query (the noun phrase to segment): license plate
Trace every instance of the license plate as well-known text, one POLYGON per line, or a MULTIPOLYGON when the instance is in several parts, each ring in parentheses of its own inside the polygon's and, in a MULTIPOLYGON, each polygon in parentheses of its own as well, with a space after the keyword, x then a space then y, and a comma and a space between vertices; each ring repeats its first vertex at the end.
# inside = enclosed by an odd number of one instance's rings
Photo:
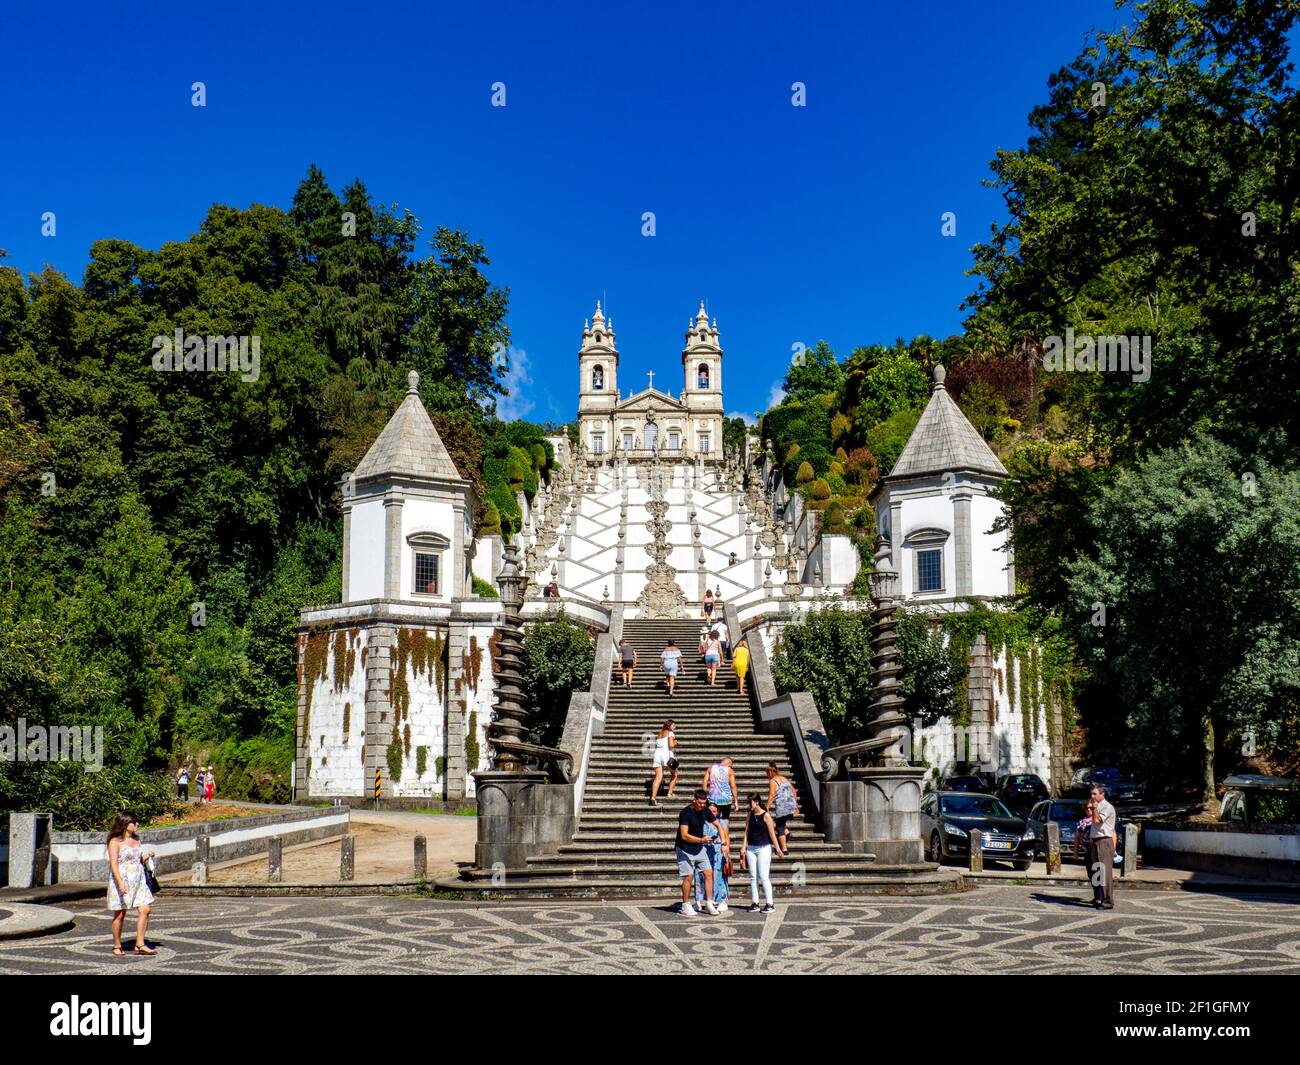
POLYGON ((1009 841, 987 841, 983 844, 985 849, 989 849, 1008 850, 1012 848, 1012 843, 1009 841))

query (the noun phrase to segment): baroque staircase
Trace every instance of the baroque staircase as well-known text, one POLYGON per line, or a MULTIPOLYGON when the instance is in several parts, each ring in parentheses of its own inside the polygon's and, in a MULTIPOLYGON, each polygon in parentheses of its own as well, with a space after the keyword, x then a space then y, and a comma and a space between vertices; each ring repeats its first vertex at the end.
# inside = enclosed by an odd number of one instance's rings
POLYGON ((790 857, 772 862, 773 889, 778 895, 845 894, 867 891, 932 892, 951 878, 929 879, 931 867, 885 868, 875 866, 871 855, 846 853, 819 833, 810 814, 816 809, 807 781, 802 780, 785 735, 760 732, 748 697, 740 695, 729 662, 719 668, 716 687, 710 687, 697 649, 702 621, 634 619, 624 623, 623 635, 636 650, 639 662, 632 687, 624 687, 617 672, 612 683, 603 734, 592 741, 583 803, 576 837, 556 853, 529 857, 526 870, 493 880, 493 889, 504 894, 677 897, 681 889, 673 849, 678 816, 714 760, 730 754, 740 795, 731 817, 732 897, 748 903, 749 875, 739 869, 748 793, 767 793, 766 765, 773 760, 798 789, 800 812, 790 821, 790 857), (676 721, 680 774, 674 800, 665 799, 666 780, 655 808, 648 806, 651 755, 658 730, 668 717, 676 721), (669 637, 683 650, 683 666, 673 698, 665 693, 659 655, 669 637))

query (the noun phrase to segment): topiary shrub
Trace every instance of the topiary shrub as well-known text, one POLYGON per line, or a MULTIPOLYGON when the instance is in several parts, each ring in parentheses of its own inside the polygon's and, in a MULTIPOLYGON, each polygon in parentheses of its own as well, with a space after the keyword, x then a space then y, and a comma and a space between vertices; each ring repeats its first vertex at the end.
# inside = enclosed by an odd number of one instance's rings
POLYGON ((489 500, 482 509, 480 518, 479 535, 502 535, 500 512, 495 504, 489 500))
POLYGON ((815 478, 815 473, 812 466, 809 462, 805 461, 799 465, 796 476, 796 483, 801 485, 812 482, 815 478))
POLYGON ((826 480, 822 478, 817 478, 813 484, 812 489, 812 495, 815 500, 822 501, 829 500, 831 496, 831 490, 830 486, 826 480))

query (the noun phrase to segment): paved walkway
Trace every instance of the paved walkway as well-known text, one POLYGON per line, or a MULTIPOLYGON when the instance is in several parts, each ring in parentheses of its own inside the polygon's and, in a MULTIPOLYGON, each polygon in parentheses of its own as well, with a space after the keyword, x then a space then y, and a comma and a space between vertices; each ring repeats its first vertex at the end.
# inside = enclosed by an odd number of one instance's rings
POLYGON ((929 898, 878 898, 860 902, 825 899, 785 903, 769 918, 736 911, 719 918, 682 918, 666 905, 641 903, 467 903, 405 898, 280 899, 162 898, 156 907, 150 937, 160 949, 157 958, 111 958, 108 912, 93 902, 75 903, 76 930, 41 939, 0 943, 0 974, 153 971, 182 975, 248 973, 332 974, 337 973, 900 973, 1300 973, 1300 907, 1296 898, 1136 891, 1120 893, 1116 911, 1097 913, 1073 889, 998 885, 960 895, 929 898))

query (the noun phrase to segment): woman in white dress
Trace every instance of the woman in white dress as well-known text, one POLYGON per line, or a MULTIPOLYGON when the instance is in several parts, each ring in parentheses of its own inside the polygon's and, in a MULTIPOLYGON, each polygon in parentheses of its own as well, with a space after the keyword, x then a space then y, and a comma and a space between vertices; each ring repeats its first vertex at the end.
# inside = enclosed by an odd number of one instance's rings
POLYGON ((656 806, 659 787, 662 782, 665 768, 669 771, 667 797, 672 799, 679 772, 678 760, 675 755, 677 744, 675 733, 675 721, 670 719, 664 723, 656 738, 652 764, 654 773, 649 802, 649 806, 656 806))
POLYGON ((138 834, 138 819, 132 814, 119 812, 116 816, 107 841, 109 872, 107 907, 113 912, 112 929, 115 956, 124 956, 121 940, 126 910, 137 909, 138 915, 134 953, 142 955, 154 955, 158 952, 148 945, 145 938, 152 904, 155 898, 145 880, 143 862, 154 857, 154 851, 143 851, 138 834))

